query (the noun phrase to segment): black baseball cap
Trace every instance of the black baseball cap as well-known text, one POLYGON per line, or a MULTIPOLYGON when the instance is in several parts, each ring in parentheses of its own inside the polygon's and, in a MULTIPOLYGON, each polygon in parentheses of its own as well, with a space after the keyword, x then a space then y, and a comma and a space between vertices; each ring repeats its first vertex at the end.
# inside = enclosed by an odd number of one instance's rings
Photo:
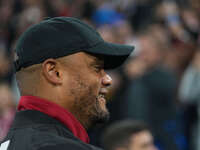
POLYGON ((15 52, 16 50, 16 55, 15 59, 14 64, 15 71, 19 71, 21 69, 32 65, 41 63, 49 58, 57 58, 83 51, 83 52, 87 52, 93 54, 102 55, 104 59, 105 69, 110 69, 115 68, 122 64, 124 61, 130 54, 135 47, 126 45, 109 43, 104 41, 101 37, 99 33, 91 27, 78 19, 70 17, 54 17, 56 18, 51 18, 44 20, 37 24, 30 27, 22 34, 17 42, 15 52))

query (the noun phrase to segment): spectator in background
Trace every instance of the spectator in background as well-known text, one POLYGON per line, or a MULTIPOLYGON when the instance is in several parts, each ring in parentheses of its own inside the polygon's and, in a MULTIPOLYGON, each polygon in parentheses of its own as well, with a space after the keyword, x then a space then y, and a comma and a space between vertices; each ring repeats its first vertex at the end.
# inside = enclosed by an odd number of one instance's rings
POLYGON ((11 74, 10 76, 11 72, 10 74, 11 70, 11 64, 10 59, 5 49, 5 47, 2 47, 4 46, 0 44, 0 82, 4 82, 11 83, 11 76, 10 78, 11 74))
POLYGON ((105 131, 102 139, 105 150, 157 150, 157 149, 154 145, 153 137, 148 127, 144 123, 131 120, 123 120, 125 121, 117 122, 109 126, 105 131))
MULTIPOLYGON (((186 106, 197 105, 197 120, 192 115, 193 119, 192 121, 190 117, 190 121, 191 126, 190 133, 190 137, 192 137, 191 144, 191 148, 197 150, 199 150, 200 148, 200 142, 199 144, 200 138, 200 97, 200 50, 199 48, 196 52, 194 57, 190 65, 189 65, 184 73, 183 77, 180 84, 179 93, 179 97, 180 99, 186 106)), ((195 110, 194 108, 193 111, 195 110)))
POLYGON ((192 5, 193 10, 195 10, 197 14, 200 14, 200 1, 198 0, 189 0, 191 7, 192 5))
POLYGON ((9 129, 14 117, 15 111, 15 106, 13 94, 11 90, 7 84, 1 83, 0 88, 0 141, 5 137, 9 129))
MULTIPOLYGON (((156 65, 156 69, 152 71, 151 67, 147 70, 143 67, 143 63, 138 63, 138 60, 133 62, 131 58, 129 63, 116 71, 111 73, 114 83, 109 97, 114 100, 109 105, 111 112, 111 120, 125 119, 124 110, 128 107, 133 110, 135 108, 128 106, 124 107, 126 100, 124 96, 130 89, 130 85, 132 81, 137 82, 135 86, 138 90, 142 87, 138 85, 138 81, 151 72, 158 78, 153 84, 157 85, 158 90, 156 95, 164 88, 167 82, 167 86, 171 87, 163 101, 171 103, 179 110, 178 113, 187 114, 181 118, 191 118, 194 116, 188 113, 188 108, 191 112, 195 112, 193 108, 188 107, 189 102, 191 100, 180 99, 184 97, 177 98, 177 93, 173 92, 174 96, 173 100, 167 96, 173 91, 179 91, 179 81, 188 65, 191 61, 195 51, 197 38, 200 42, 199 30, 200 22, 200 0, 94 0, 28 0, 0 0, 0 81, 4 81, 11 85, 13 76, 12 75, 11 66, 9 61, 12 56, 12 51, 16 40, 21 33, 29 26, 38 22, 46 17, 67 16, 71 16, 80 18, 94 27, 100 27, 98 31, 102 32, 106 40, 116 43, 129 43, 136 45, 135 53, 139 54, 132 57, 135 58, 140 54, 140 47, 142 48, 141 36, 148 27, 153 28, 150 35, 153 38, 152 43, 163 41, 159 49, 164 49, 160 53, 163 57, 159 63, 163 65, 156 65), (168 75, 160 74, 156 72, 158 66, 165 70, 168 75), (134 78, 130 76, 132 70, 137 72, 134 78), (186 103, 186 107, 182 107, 180 101, 186 103), (160 82, 161 77, 164 81, 162 85, 160 82), (126 67, 132 64, 136 67, 126 67), (175 98, 177 102, 173 102, 175 98), (155 26, 154 23, 159 24, 155 26)), ((146 102, 150 102, 151 96, 147 96, 143 95, 148 101, 137 101, 138 105, 150 105, 146 102)), ((135 105, 136 116, 141 113, 141 109, 135 105)), ((143 96, 135 91, 134 94, 134 100, 138 99, 138 95, 143 96)), ((148 53, 151 58, 155 53, 150 50, 144 53, 148 53)), ((187 122, 189 127, 193 125, 190 119, 187 122)), ((195 102, 191 104, 196 108, 196 99, 195 102)), ((177 112, 172 114, 176 116, 177 112)), ((180 119, 180 116, 174 119, 180 119)), ((182 122, 182 126, 186 125, 182 122)), ((130 102, 135 103, 135 100, 130 102)), ((192 139, 190 136, 188 140, 192 139)), ((157 120, 159 124, 161 122, 157 120)), ((171 109, 166 109, 167 111, 171 109)))
POLYGON ((123 99, 121 109, 119 109, 122 118, 130 118, 144 121, 149 124, 155 137, 156 144, 160 146, 158 147, 163 150, 174 149, 172 150, 186 149, 186 142, 184 138, 184 132, 182 131, 182 127, 176 119, 176 107, 175 97, 177 82, 176 75, 165 64, 165 59, 166 53, 170 50, 165 45, 167 41, 158 37, 161 34, 155 33, 155 28, 165 35, 159 27, 159 25, 154 25, 146 31, 140 35, 138 39, 140 48, 136 56, 129 60, 129 61, 125 66, 125 73, 129 79, 129 84, 121 99, 123 99), (181 141, 180 143, 176 141, 181 141))

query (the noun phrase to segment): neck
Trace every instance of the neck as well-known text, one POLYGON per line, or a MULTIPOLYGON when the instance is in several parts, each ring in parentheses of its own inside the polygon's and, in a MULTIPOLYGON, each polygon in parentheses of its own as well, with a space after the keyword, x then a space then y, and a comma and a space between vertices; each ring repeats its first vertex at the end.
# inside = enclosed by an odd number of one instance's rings
POLYGON ((90 122, 89 117, 79 113, 78 111, 70 111, 75 117, 82 125, 87 131, 92 125, 91 120, 90 122))

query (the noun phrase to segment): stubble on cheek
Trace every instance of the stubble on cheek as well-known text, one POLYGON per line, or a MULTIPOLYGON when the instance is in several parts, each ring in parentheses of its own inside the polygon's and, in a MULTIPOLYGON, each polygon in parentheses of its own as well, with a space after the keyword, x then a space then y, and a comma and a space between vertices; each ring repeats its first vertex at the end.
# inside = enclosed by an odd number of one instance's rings
POLYGON ((100 104, 98 98, 98 91, 93 87, 92 86, 90 87, 86 84, 85 84, 78 79, 76 81, 78 84, 77 88, 72 90, 71 92, 74 94, 75 98, 74 105, 73 105, 75 113, 74 111, 74 113, 79 121, 86 126, 90 126, 97 123, 101 123, 107 121, 109 118, 109 113, 105 105, 106 104, 100 104))
POLYGON ((100 104, 98 98, 97 100, 97 95, 92 94, 93 89, 92 88, 88 88, 88 92, 87 96, 86 96, 79 100, 81 101, 76 104, 79 105, 79 109, 83 118, 88 119, 89 124, 103 123, 109 119, 109 113, 106 107, 107 106, 101 106, 104 104, 100 104))

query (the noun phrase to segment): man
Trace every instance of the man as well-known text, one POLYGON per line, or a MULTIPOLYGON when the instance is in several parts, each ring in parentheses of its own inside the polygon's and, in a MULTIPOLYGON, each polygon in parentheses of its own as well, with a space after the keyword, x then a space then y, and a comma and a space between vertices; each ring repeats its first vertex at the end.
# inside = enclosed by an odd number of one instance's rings
POLYGON ((131 120, 126 120, 124 121, 118 122, 111 125, 106 129, 104 134, 103 137, 103 144, 105 148, 105 150, 157 150, 153 143, 153 137, 150 131, 146 125, 141 122, 139 122, 131 120))
POLYGON ((20 90, 21 96, 14 122, 7 136, 1 145, 0 150, 80 150, 99 149, 89 144, 89 139, 86 130, 90 127, 97 123, 106 121, 109 117, 109 113, 106 107, 106 101, 105 96, 108 91, 108 86, 111 85, 111 78, 105 73, 104 69, 111 69, 120 65, 129 56, 134 47, 105 42, 95 30, 86 24, 75 18, 61 17, 56 17, 45 20, 38 24, 31 27, 20 37, 16 47, 15 65, 17 82, 20 90))

